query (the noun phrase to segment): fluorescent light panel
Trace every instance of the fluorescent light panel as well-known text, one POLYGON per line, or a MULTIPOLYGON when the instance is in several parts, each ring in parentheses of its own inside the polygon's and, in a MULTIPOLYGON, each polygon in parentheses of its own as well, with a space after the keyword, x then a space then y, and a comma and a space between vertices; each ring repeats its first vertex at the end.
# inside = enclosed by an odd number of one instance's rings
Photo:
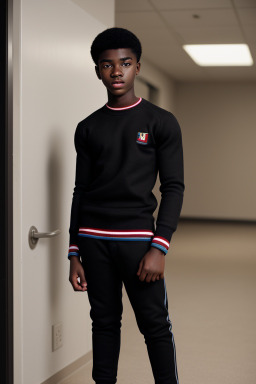
POLYGON ((253 65, 253 59, 252 59, 248 45, 244 44, 194 44, 190 45, 183 45, 184 49, 195 62, 197 64, 201 66, 249 66, 253 65))

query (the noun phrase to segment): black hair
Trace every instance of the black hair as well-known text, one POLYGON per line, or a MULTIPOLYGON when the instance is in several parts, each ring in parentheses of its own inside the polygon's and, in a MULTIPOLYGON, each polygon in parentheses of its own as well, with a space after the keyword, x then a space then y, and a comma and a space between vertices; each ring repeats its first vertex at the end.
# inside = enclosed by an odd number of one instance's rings
POLYGON ((92 58, 96 65, 98 65, 98 59, 101 53, 107 49, 130 48, 137 57, 137 62, 139 62, 141 56, 142 50, 141 44, 138 38, 132 32, 128 30, 123 28, 114 27, 105 30, 96 36, 91 46, 91 54, 92 58))

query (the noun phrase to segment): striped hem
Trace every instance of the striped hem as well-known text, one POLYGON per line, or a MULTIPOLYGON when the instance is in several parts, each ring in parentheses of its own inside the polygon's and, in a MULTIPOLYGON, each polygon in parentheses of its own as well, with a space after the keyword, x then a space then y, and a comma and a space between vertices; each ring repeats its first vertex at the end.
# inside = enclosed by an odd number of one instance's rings
POLYGON ((73 244, 72 243, 69 247, 68 254, 68 258, 73 255, 78 256, 79 256, 79 249, 77 245, 73 244))
POLYGON ((152 231, 141 229, 143 230, 107 230, 96 228, 81 227, 79 230, 78 236, 97 238, 109 240, 114 240, 139 241, 151 241, 154 234, 152 231))
POLYGON ((164 237, 156 236, 155 236, 152 241, 152 243, 151 245, 161 250, 166 254, 167 254, 169 247, 170 243, 164 237))

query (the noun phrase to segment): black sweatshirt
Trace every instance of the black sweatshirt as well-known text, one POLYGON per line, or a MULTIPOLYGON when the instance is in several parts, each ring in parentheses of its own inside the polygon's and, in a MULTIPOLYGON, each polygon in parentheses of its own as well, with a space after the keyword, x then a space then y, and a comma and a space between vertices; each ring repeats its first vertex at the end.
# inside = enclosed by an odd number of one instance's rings
POLYGON ((174 115, 144 99, 140 98, 137 103, 125 108, 111 108, 106 104, 83 120, 78 123, 74 137, 74 141, 77 154, 75 184, 71 209, 69 235, 70 234, 68 259, 72 255, 79 256, 79 241, 82 236, 110 240, 133 241, 151 241, 151 246, 158 248, 166 255, 172 235, 176 229, 183 202, 184 184, 183 154, 181 129, 174 115), (157 206, 157 200, 152 191, 156 181, 158 171, 159 171, 161 199, 156 225, 154 220, 153 213, 157 206))

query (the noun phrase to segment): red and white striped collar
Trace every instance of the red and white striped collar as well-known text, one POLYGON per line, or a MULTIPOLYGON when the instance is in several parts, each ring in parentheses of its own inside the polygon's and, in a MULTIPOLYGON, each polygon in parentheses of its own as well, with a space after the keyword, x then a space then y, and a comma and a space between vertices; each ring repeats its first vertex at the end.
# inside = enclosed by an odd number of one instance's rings
POLYGON ((117 111, 126 110, 134 107, 138 105, 142 100, 141 96, 138 101, 135 103, 129 106, 119 108, 115 108, 108 106, 108 104, 106 104, 106 107, 110 109, 111 110, 117 111))

